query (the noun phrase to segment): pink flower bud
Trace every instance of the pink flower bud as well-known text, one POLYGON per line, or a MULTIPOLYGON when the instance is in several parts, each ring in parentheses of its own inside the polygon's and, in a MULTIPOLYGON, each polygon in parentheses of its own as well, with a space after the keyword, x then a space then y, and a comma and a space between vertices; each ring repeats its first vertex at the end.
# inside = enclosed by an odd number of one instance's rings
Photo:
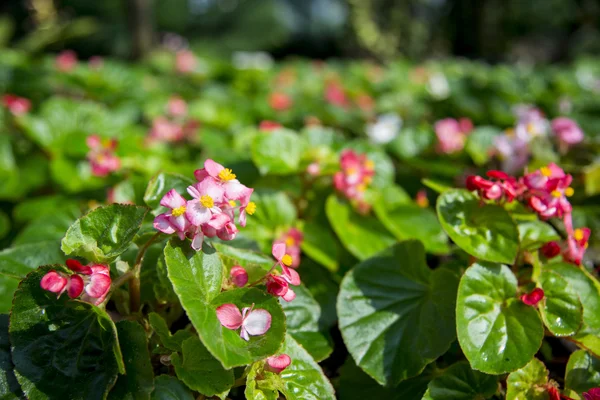
POLYGON ((272 109, 279 111, 284 111, 292 107, 293 102, 291 98, 287 95, 283 93, 276 93, 271 94, 269 98, 269 103, 272 109))
POLYGON ((583 394, 584 399, 587 400, 600 400, 600 388, 593 388, 588 391, 584 393, 583 394))
POLYGON ((310 164, 309 164, 307 168, 307 173, 312 176, 317 176, 319 175, 321 170, 320 166, 318 162, 314 162, 310 164))
POLYGON ((267 120, 262 120, 259 125, 259 129, 260 131, 269 132, 282 127, 282 125, 276 122, 267 120))
POLYGON ((266 359, 266 363, 265 368, 267 370, 278 374, 287 368, 291 363, 291 358, 286 354, 282 354, 277 356, 272 356, 266 359))
POLYGON ((552 241, 547 243, 542 246, 541 251, 543 255, 547 258, 552 258, 560 254, 561 250, 560 246, 556 241, 552 241))
POLYGON ((75 52, 71 50, 65 50, 58 55, 55 60, 56 67, 59 71, 64 72, 68 72, 74 69, 77 63, 77 56, 75 52))
POLYGON ((230 275, 231 279, 234 284, 238 287, 243 287, 247 284, 248 280, 248 275, 246 271, 243 267, 239 266, 234 266, 231 268, 230 275))
POLYGON ((31 107, 31 103, 29 99, 13 95, 7 94, 2 97, 2 103, 13 115, 17 116, 25 114, 29 111, 31 107))
POLYGON ((525 294, 521 295, 521 299, 526 305, 535 306, 544 298, 544 291, 540 288, 535 288, 532 292, 525 294))

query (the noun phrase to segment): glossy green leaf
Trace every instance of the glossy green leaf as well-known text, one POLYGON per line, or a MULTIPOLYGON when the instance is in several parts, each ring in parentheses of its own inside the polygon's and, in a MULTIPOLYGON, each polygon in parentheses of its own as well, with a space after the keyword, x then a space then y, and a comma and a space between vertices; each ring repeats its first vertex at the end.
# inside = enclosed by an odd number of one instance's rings
POLYGON ((256 203, 257 207, 256 211, 252 216, 248 217, 250 224, 257 223, 269 228, 274 229, 280 227, 290 227, 295 221, 297 217, 296 207, 286 193, 275 191, 259 190, 252 193, 252 200, 256 203))
POLYGON ((147 208, 129 205, 114 204, 108 206, 96 208, 76 221, 68 230, 62 241, 61 248, 65 254, 77 256, 96 262, 109 262, 113 260, 127 249, 138 231, 147 212, 147 208))
POLYGON ((233 370, 225 370, 219 361, 215 359, 202 343, 198 337, 192 337, 185 340, 182 345, 181 355, 175 353, 171 356, 171 360, 178 378, 182 380, 188 387, 207 396, 212 396, 227 391, 233 386, 234 380, 233 370))
POLYGON ((192 179, 181 175, 168 173, 160 173, 149 182, 144 195, 144 202, 152 209, 152 213, 155 215, 159 214, 164 208, 160 206, 160 201, 166 193, 172 189, 176 189, 179 194, 185 194, 188 186, 192 185, 196 182, 192 179))
POLYGON ((9 232, 10 231, 11 223, 9 217, 4 212, 0 211, 0 239, 4 238, 9 232))
POLYGON ((361 260, 368 258, 392 245, 396 241, 378 220, 372 216, 364 216, 357 213, 347 201, 339 199, 335 195, 331 195, 327 200, 326 205, 326 212, 330 223, 341 242, 351 254, 361 260))
POLYGON ((381 384, 392 385, 421 373, 425 366, 447 351, 455 336, 455 303, 458 277, 445 267, 431 271, 425 262, 425 249, 419 241, 404 241, 357 265, 343 279, 337 302, 339 325, 345 344, 358 365, 381 384))
POLYGON ((533 357, 541 345, 544 333, 542 322, 535 308, 525 305, 517 296, 517 280, 508 267, 501 265, 484 263, 476 264, 469 267, 461 279, 457 298, 456 313, 457 332, 460 345, 465 355, 474 369, 491 374, 500 374, 513 371, 526 365, 533 357))
POLYGON ((324 266, 333 273, 339 269, 338 259, 339 253, 339 244, 335 239, 334 234, 328 226, 324 226, 318 223, 312 221, 304 223, 302 230, 304 236, 301 244, 301 248, 303 252, 315 261, 324 266))
POLYGON ((565 388, 572 390, 580 394, 596 387, 600 387, 600 360, 584 350, 579 350, 572 353, 567 364, 565 375, 565 388))
POLYGON ((542 319, 550 331, 556 336, 569 336, 575 334, 579 329, 583 320, 583 309, 579 297, 566 280, 556 273, 545 271, 542 275, 539 282, 545 294, 544 298, 540 304, 540 311, 542 319))
POLYGON ((286 316, 287 326, 287 332, 292 335, 296 341, 306 349, 317 362, 321 361, 327 358, 333 350, 327 335, 319 331, 319 320, 321 317, 321 307, 304 286, 298 286, 293 288, 297 298, 290 302, 279 299, 286 316))
POLYGON ((498 377, 492 375, 488 375, 472 369, 468 362, 459 362, 444 370, 442 375, 435 378, 429 383, 427 392, 422 400, 444 400, 448 399, 463 400, 478 400, 491 397, 498 389, 498 377))
POLYGON ((163 346, 169 350, 181 352, 182 350, 182 344, 185 340, 194 336, 194 334, 186 330, 179 330, 172 335, 165 321, 159 314, 153 312, 149 314, 149 321, 154 331, 158 335, 163 346))
POLYGON ((454 189, 443 192, 438 198, 437 205, 437 211, 442 227, 454 242, 462 249, 473 256, 483 260, 488 261, 512 264, 516 258, 519 247, 519 238, 517 228, 511 217, 505 209, 498 205, 488 204, 481 205, 479 199, 469 191, 462 189, 454 189))
POLYGON ((300 164, 301 156, 303 152, 304 143, 301 139, 295 132, 284 129, 280 129, 267 133, 263 132, 258 135, 252 143, 252 160, 262 174, 284 175, 294 173, 298 171, 300 164))
POLYGON ((149 400, 154 387, 154 374, 150 359, 150 355, 148 349, 148 344, 144 328, 136 322, 132 321, 121 321, 116 323, 119 343, 122 350, 123 358, 125 365, 125 375, 120 375, 115 385, 109 394, 109 400, 149 400))
POLYGON ((274 258, 265 256, 264 254, 251 250, 237 248, 223 243, 215 242, 213 245, 226 271, 225 275, 229 277, 229 272, 232 266, 237 265, 244 267, 249 277, 249 282, 253 282, 265 276, 274 264, 275 262, 274 258))
POLYGON ((600 284, 584 270, 576 267, 571 264, 562 263, 551 263, 544 266, 547 270, 555 272, 562 276, 569 284, 574 291, 579 296, 583 309, 583 322, 577 334, 568 338, 580 346, 589 350, 597 356, 600 356, 600 284))
POLYGON ((427 187, 433 190, 438 193, 442 193, 450 189, 452 189, 452 187, 438 181, 430 179, 422 179, 422 183, 427 187))
POLYGON ((195 398, 187 387, 175 377, 167 375, 161 375, 155 378, 155 388, 151 397, 152 400, 194 400, 195 398))
POLYGON ((277 374, 264 370, 264 363, 254 363, 251 367, 247 375, 245 393, 246 399, 261 400, 278 400, 280 391, 283 391, 284 385, 281 377, 277 374))
POLYGON ((518 224, 519 237, 521 245, 521 250, 533 251, 538 249, 548 242, 560 240, 560 236, 558 234, 548 223, 537 220, 532 221, 525 221, 518 224))
POLYGON ((42 267, 28 275, 21 283, 14 296, 14 305, 11 313, 9 330, 15 374, 26 396, 31 400, 46 399, 103 399, 117 377, 118 371, 125 373, 115 327, 109 316, 102 310, 90 304, 79 301, 71 300, 66 296, 57 299, 55 295, 40 288, 40 279, 51 267, 42 267))
POLYGON ((22 398, 22 394, 20 386, 14 374, 14 366, 12 361, 9 337, 9 316, 6 314, 1 314, 0 317, 0 399, 5 400, 16 400, 22 398))
POLYGON ((507 385, 506 400, 549 400, 549 395, 546 388, 548 381, 548 372, 542 362, 534 357, 526 366, 513 372, 508 376, 507 385))
POLYGON ((284 393, 287 400, 335 400, 335 395, 333 387, 323 372, 321 368, 305 349, 294 340, 290 334, 285 336, 285 341, 279 352, 289 355, 292 361, 291 363, 280 375, 284 383, 284 393))

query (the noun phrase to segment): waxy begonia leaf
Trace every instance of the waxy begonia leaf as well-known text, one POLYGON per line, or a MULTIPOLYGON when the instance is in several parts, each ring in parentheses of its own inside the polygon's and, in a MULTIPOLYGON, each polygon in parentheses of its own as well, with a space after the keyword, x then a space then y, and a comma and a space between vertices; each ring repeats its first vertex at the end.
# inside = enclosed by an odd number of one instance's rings
POLYGON ((280 302, 286 315, 287 327, 287 332, 301 345, 306 349, 317 362, 324 360, 330 355, 333 349, 326 334, 319 331, 319 320, 321 316, 321 308, 320 306, 305 287, 301 285, 293 288, 297 298, 290 302, 280 299, 280 302))
POLYGON ((467 136, 467 140, 465 146, 465 150, 476 165, 480 166, 486 163, 491 158, 490 151, 493 147, 495 137, 501 133, 500 129, 492 126, 482 126, 476 128, 467 136))
POLYGON ((401 381, 415 376, 422 372, 425 366, 447 351, 455 337, 455 301, 459 277, 445 267, 431 271, 425 261, 425 249, 419 241, 410 240, 399 243, 354 267, 343 279, 337 302, 340 329, 345 343, 357 364, 382 385, 395 385, 401 381))
POLYGON ((538 220, 532 221, 525 221, 518 224, 518 228, 521 247, 521 250, 533 251, 538 249, 548 242, 560 240, 560 236, 548 223, 538 220))
POLYGON ((165 256, 169 277, 174 289, 203 343, 212 354, 227 368, 246 365, 274 354, 282 343, 285 331, 285 316, 277 299, 255 288, 245 288, 227 291, 220 294, 223 281, 224 267, 218 253, 205 247, 206 253, 192 251, 188 243, 173 239, 165 246, 165 256), (248 343, 240 337, 240 332, 224 328, 217 318, 216 307, 228 303, 233 303, 240 309, 254 305, 254 309, 265 309, 271 314, 272 320, 270 329, 263 335, 251 337, 248 343))
POLYGON ((463 362, 465 361, 454 364, 445 370, 442 375, 435 378, 429 383, 427 391, 422 400, 444 400, 448 399, 461 400, 481 400, 491 397, 498 389, 498 377, 492 375, 488 375, 472 369, 468 362, 463 362))
POLYGON ((540 311, 542 319, 550 331, 556 336, 569 336, 575 334, 579 329, 582 323, 583 317, 583 310, 579 297, 567 281, 558 274, 550 271, 544 271, 539 282, 544 292, 544 298, 540 304, 540 311))
POLYGON ((0 399, 5 400, 16 400, 22 398, 22 394, 20 386, 14 374, 14 366, 12 361, 9 337, 9 316, 6 314, 1 314, 0 317, 0 399))
POLYGON ((546 386, 548 382, 548 372, 543 363, 534 357, 526 366, 513 372, 508 376, 507 385, 506 400, 549 400, 549 397, 546 386))
POLYGON ((148 349, 148 344, 144 328, 136 322, 132 321, 120 321, 116 323, 119 343, 122 351, 125 367, 125 375, 120 375, 115 385, 109 394, 109 400, 119 400, 123 399, 132 400, 150 400, 151 394, 154 389, 154 374, 150 359, 150 355, 148 349))
POLYGON ((274 264, 276 262, 274 258, 265 256, 264 254, 254 251, 233 247, 223 243, 216 242, 212 244, 217 251, 218 258, 219 256, 226 272, 225 275, 229 277, 229 272, 234 265, 239 265, 243 267, 248 274, 249 279, 249 283, 253 282, 265 276, 274 264))
POLYGON ((282 192, 262 190, 257 190, 252 195, 251 200, 255 202, 257 206, 255 213, 248 218, 248 224, 258 223, 266 227, 273 229, 280 227, 290 227, 295 221, 297 217, 297 213, 295 205, 286 193, 282 192))
POLYGON ((372 216, 365 216, 358 214, 347 201, 339 199, 336 195, 332 195, 327 199, 326 206, 326 210, 327 216, 331 225, 342 243, 351 254, 361 260, 368 258, 392 245, 396 241, 378 220, 372 216))
POLYGON ((565 375, 565 388, 572 390, 580 394, 593 388, 600 387, 600 360, 584 350, 579 350, 572 353, 567 364, 565 375))
POLYGON ((150 400, 194 400, 195 398, 187 387, 175 377, 167 375, 161 375, 155 378, 155 387, 150 400))
POLYGON ((9 217, 4 212, 0 211, 0 239, 4 238, 4 237, 9 233, 11 224, 9 217))
POLYGON ((172 189, 174 189, 182 195, 186 193, 187 187, 194 184, 195 180, 181 175, 168 173, 160 173, 149 182, 144 195, 144 202, 151 208, 154 215, 161 213, 164 208, 160 206, 160 202, 164 195, 172 189))
POLYGON ((578 332, 574 336, 568 337, 581 347, 586 348, 597 356, 600 356, 600 285, 597 280, 590 276, 584 269, 578 268, 570 263, 551 263, 544 266, 548 270, 559 274, 568 282, 570 286, 579 297, 583 308, 583 322, 578 332))
POLYGON ((158 314, 153 312, 149 314, 149 321, 154 331, 158 335, 163 346, 169 350, 181 352, 182 350, 182 344, 185 340, 194 336, 194 334, 189 331, 183 330, 179 330, 172 335, 164 319, 158 314))
POLYGON ((106 312, 88 303, 69 299, 65 294, 58 300, 55 294, 43 290, 40 286, 41 279, 48 271, 60 267, 44 266, 30 273, 20 284, 15 293, 9 328, 15 374, 26 396, 31 400, 46 399, 69 399, 78 400, 103 399, 115 381, 119 372, 125 373, 122 357, 117 339, 117 334, 115 326, 106 312))
POLYGON ((487 263, 479 263, 469 267, 461 279, 457 297, 456 316, 458 339, 464 353, 474 369, 491 374, 500 374, 513 371, 526 365, 541 346, 544 333, 542 322, 535 308, 524 304, 517 296, 517 279, 507 266, 487 263))
POLYGON ((280 392, 284 390, 284 383, 279 375, 269 371, 265 371, 263 362, 253 364, 248 373, 246 380, 246 385, 244 393, 247 399, 264 400, 278 400, 280 392))
POLYGON ((291 358, 291 363, 280 375, 284 383, 284 393, 287 400, 335 400, 335 393, 333 387, 318 364, 302 346, 295 341, 291 335, 287 334, 279 353, 286 354, 291 358))
POLYGON ((285 175, 297 172, 300 165, 301 156, 303 152, 304 143, 299 135, 292 131, 284 129, 279 129, 272 132, 262 132, 256 136, 251 148, 253 161, 263 175, 268 173, 274 175, 285 175))
POLYGON ((127 249, 138 231, 147 212, 147 208, 130 205, 113 204, 108 206, 96 208, 77 220, 68 230, 62 241, 61 248, 66 255, 78 256, 94 262, 106 263, 113 260, 127 249))
POLYGON ((207 396, 211 396, 222 393, 229 390, 234 385, 234 377, 233 370, 226 370, 218 360, 214 358, 202 343, 198 337, 192 337, 185 340, 182 345, 181 355, 176 353, 171 356, 171 360, 178 378, 182 380, 188 387, 207 396))
POLYGON ((463 250, 473 256, 483 260, 488 261, 512 264, 516 258, 519 248, 519 235, 516 226, 508 212, 499 205, 489 204, 484 204, 472 193, 463 189, 454 189, 446 191, 439 196, 437 203, 437 211, 442 227, 454 242, 463 250))
POLYGON ((339 245, 335 238, 334 234, 326 223, 322 225, 317 222, 311 221, 303 224, 302 231, 304 236, 301 245, 302 251, 311 258, 331 271, 334 272, 339 269, 338 259, 339 251, 339 245))

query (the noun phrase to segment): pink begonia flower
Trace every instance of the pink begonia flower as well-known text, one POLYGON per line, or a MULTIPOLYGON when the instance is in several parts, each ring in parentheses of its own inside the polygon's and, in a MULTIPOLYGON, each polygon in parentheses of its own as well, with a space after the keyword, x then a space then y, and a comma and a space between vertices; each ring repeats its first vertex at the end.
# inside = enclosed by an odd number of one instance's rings
POLYGON ((295 286, 299 285, 301 283, 300 278, 298 274, 294 269, 290 269, 293 263, 293 259, 290 254, 286 253, 286 243, 274 243, 272 247, 272 253, 273 257, 277 260, 277 264, 282 268, 282 277, 289 283, 295 286))
POLYGON ((336 81, 332 81, 326 85, 324 98, 330 104, 343 108, 347 108, 349 105, 349 101, 347 97, 341 84, 336 81))
POLYGON ((549 186, 549 182, 554 179, 560 179, 566 176, 564 170, 554 163, 551 163, 546 166, 539 169, 531 173, 524 175, 523 180, 528 189, 539 190, 546 190, 549 186))
POLYGON ((429 200, 427 196, 427 191, 424 189, 422 189, 417 192, 415 199, 416 204, 421 208, 425 208, 429 207, 429 200))
POLYGON ((234 201, 239 200, 243 206, 247 205, 253 190, 240 183, 235 174, 233 174, 232 170, 221 165, 210 159, 207 159, 204 164, 204 168, 195 171, 194 174, 197 180, 201 183, 207 177, 211 178, 221 186, 224 190, 224 194, 227 201, 234 201))
POLYGON ((274 243, 281 243, 285 244, 286 248, 286 253, 292 258, 292 262, 290 267, 295 268, 299 266, 300 262, 301 250, 300 246, 303 240, 303 236, 302 232, 295 228, 291 228, 278 238, 274 243))
POLYGON ((287 95, 283 93, 275 92, 270 95, 269 100, 269 104, 272 109, 278 111, 284 111, 289 109, 292 107, 293 103, 292 99, 287 95))
POLYGON ((230 276, 231 280, 235 286, 239 287, 243 287, 247 284, 248 280, 248 274, 246 270, 242 267, 238 265, 231 267, 230 274, 230 276))
POLYGON ((167 213, 159 214, 154 220, 154 228, 164 233, 168 234, 177 233, 180 239, 183 240, 190 225, 190 223, 185 215, 187 210, 187 201, 174 189, 172 189, 164 195, 160 202, 161 206, 169 208, 171 211, 167 213))
POLYGON ((320 175, 321 171, 321 167, 319 163, 317 162, 313 162, 307 166, 306 172, 310 175, 314 177, 316 177, 320 175))
POLYGON ((271 274, 267 277, 266 286, 267 292, 274 296, 283 298, 287 302, 294 300, 296 296, 295 292, 289 287, 289 283, 284 277, 277 275, 271 274))
POLYGON ((515 134, 522 139, 528 142, 533 138, 540 136, 546 136, 549 129, 549 123, 544 114, 541 110, 533 106, 527 105, 516 106, 514 112, 517 119, 517 123, 515 129, 515 134))
POLYGON ((77 56, 75 52, 71 50, 65 50, 58 54, 55 59, 55 64, 57 69, 62 72, 67 72, 71 71, 76 67, 77 63, 77 56))
POLYGON ((169 114, 174 117, 184 117, 188 111, 187 104, 185 100, 178 96, 172 96, 168 102, 167 109, 169 114))
POLYGON ((291 358, 286 354, 281 354, 277 356, 272 356, 267 358, 265 368, 267 370, 278 374, 287 368, 291 363, 291 358))
POLYGON ((462 118, 460 122, 452 118, 447 118, 436 122, 434 128, 438 141, 438 151, 445 154, 455 153, 461 151, 464 147, 468 133, 472 130, 473 126, 470 120, 462 118))
POLYGON ((268 120, 264 120, 260 122, 258 130, 265 132, 269 132, 277 129, 282 128, 282 125, 277 122, 272 121, 268 120))
POLYGON ((244 307, 241 313, 239 309, 235 304, 223 304, 216 309, 217 317, 222 325, 228 329, 235 330, 241 327, 240 337, 248 342, 250 336, 257 336, 265 334, 269 329, 271 325, 271 315, 267 310, 261 309, 253 309, 253 307, 244 307))
POLYGON ((488 180, 479 176, 468 176, 466 183, 467 189, 472 191, 474 190, 478 191, 481 197, 488 200, 498 200, 502 199, 511 202, 523 191, 522 186, 517 179, 501 171, 493 170, 487 172, 488 177, 494 180, 488 180))
POLYGON ((216 205, 222 203, 224 198, 224 189, 216 181, 209 179, 204 179, 203 181, 187 188, 188 193, 194 198, 188 202, 185 215, 189 222, 195 226, 199 226, 209 221, 214 216, 222 213, 221 209, 216 205))
POLYGON ((31 103, 29 99, 9 94, 7 94, 2 97, 2 103, 13 115, 17 116, 25 114, 29 111, 31 107, 31 103))
POLYGON ((582 228, 575 229, 572 233, 568 235, 567 242, 567 248, 563 254, 563 257, 565 261, 572 263, 576 265, 581 265, 586 250, 588 246, 589 238, 591 234, 591 230, 586 227, 582 228))
POLYGON ((66 262, 67 267, 74 272, 74 274, 65 276, 65 274, 52 270, 45 274, 40 283, 42 289, 61 295, 65 290, 70 298, 77 298, 83 293, 81 300, 97 305, 103 302, 110 289, 111 285, 110 271, 107 265, 96 264, 85 266, 78 261, 73 259, 68 259, 66 262))
POLYGON ((570 146, 580 143, 584 140, 584 133, 575 121, 565 117, 559 117, 552 120, 551 124, 552 130, 556 136, 558 140, 561 145, 567 148, 570 146))
POLYGON ((567 198, 574 194, 574 190, 570 186, 572 179, 572 175, 567 175, 563 177, 549 180, 546 186, 545 190, 532 191, 532 195, 529 198, 529 206, 538 213, 541 218, 546 219, 553 217, 560 217, 571 212, 572 207, 567 198))
POLYGON ((600 400, 600 388, 593 388, 588 391, 584 393, 583 394, 584 400, 600 400))
POLYGON ((183 50, 176 53, 176 68, 177 72, 184 73, 189 73, 194 71, 197 67, 198 62, 195 56, 191 51, 187 50, 183 50))
POLYGON ((87 155, 91 167, 91 171, 94 176, 103 177, 119 169, 121 165, 120 160, 114 153, 118 145, 117 139, 106 139, 102 140, 98 135, 89 135, 86 140, 87 145, 90 150, 87 155))
POLYGON ((149 133, 149 139, 154 140, 165 142, 176 142, 182 140, 184 137, 184 132, 181 125, 179 123, 171 121, 166 118, 161 116, 153 119, 151 129, 149 133))
POLYGON ((345 150, 341 153, 340 160, 341 171, 335 174, 333 179, 335 188, 349 199, 354 200, 360 203, 364 199, 364 194, 368 186, 372 181, 375 171, 375 166, 373 161, 368 159, 364 154, 358 154, 351 150, 345 150))
POLYGON ((502 170, 508 173, 515 173, 521 171, 527 163, 530 154, 528 144, 528 142, 523 140, 515 135, 514 131, 510 130, 506 133, 495 137, 494 142, 494 152, 500 159, 502 163, 502 170))
POLYGON ((525 294, 521 295, 521 299, 524 304, 532 306, 536 306, 544 297, 544 291, 540 288, 535 288, 532 292, 525 294))
POLYGON ((104 59, 100 56, 93 56, 88 60, 88 64, 91 69, 97 70, 101 69, 104 65, 104 59))
POLYGON ((374 110, 375 104, 374 98, 369 95, 364 93, 360 93, 357 97, 355 102, 358 107, 365 113, 370 113, 374 110))

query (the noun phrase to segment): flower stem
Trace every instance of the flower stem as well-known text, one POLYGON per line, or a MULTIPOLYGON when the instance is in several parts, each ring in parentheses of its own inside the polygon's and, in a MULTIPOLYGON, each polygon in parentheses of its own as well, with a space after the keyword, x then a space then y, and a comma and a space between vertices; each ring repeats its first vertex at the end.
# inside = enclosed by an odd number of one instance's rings
POLYGON ((141 247, 137 254, 134 266, 131 272, 131 275, 129 279, 129 289, 130 311, 132 313, 138 312, 140 310, 141 302, 140 298, 141 294, 140 289, 140 275, 141 267, 145 253, 150 246, 160 235, 160 233, 156 233, 141 247))
POLYGON ((251 283, 246 285, 246 287, 251 287, 256 285, 260 283, 265 280, 265 278, 269 276, 273 271, 279 263, 277 262, 275 262, 275 263, 267 273, 267 274, 255 281, 251 283))

